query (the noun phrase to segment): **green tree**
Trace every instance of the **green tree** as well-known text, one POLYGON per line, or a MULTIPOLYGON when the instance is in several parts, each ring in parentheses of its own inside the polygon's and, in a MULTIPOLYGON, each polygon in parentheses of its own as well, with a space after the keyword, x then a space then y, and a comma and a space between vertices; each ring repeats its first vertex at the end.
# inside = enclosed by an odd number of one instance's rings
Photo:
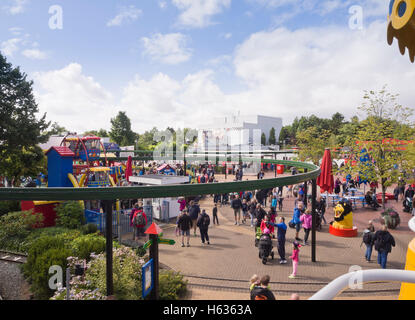
POLYGON ((413 110, 397 103, 398 94, 390 94, 384 86, 379 92, 371 91, 366 91, 364 97, 364 103, 358 109, 366 115, 366 119, 362 121, 357 137, 359 142, 358 151, 355 147, 355 152, 359 152, 364 148, 372 161, 370 167, 360 162, 356 169, 361 172, 370 180, 380 182, 382 190, 382 203, 385 208, 385 193, 387 187, 397 182, 399 177, 402 177, 404 172, 410 172, 412 163, 410 149, 405 149, 397 143, 388 139, 396 139, 399 126, 407 126, 413 130, 414 124, 410 119, 413 114, 413 110))
POLYGON ((266 137, 265 133, 262 133, 261 136, 261 145, 266 145, 266 137))
POLYGON ((51 129, 48 131, 49 135, 62 135, 68 132, 68 130, 64 127, 60 126, 57 122, 53 122, 51 126, 51 129))
POLYGON ((316 127, 313 126, 308 128, 297 133, 298 144, 299 150, 299 156, 300 160, 305 161, 312 161, 315 165, 319 165, 319 161, 322 159, 326 147, 335 148, 336 146, 335 137, 331 134, 329 130, 320 130, 316 127))
POLYGON ((275 145, 276 143, 276 136, 275 129, 273 126, 270 131, 269 138, 269 145, 275 145))
POLYGON ((135 133, 131 129, 131 122, 125 112, 120 111, 116 117, 111 119, 111 129, 109 133, 110 138, 116 143, 121 146, 134 145, 137 137, 135 133))
POLYGON ((20 183, 20 176, 25 175, 36 175, 44 160, 44 155, 38 144, 46 142, 50 134, 47 132, 50 122, 46 122, 46 113, 38 120, 36 116, 39 110, 34 98, 32 86, 33 82, 27 80, 27 75, 21 72, 19 67, 13 68, 11 64, 7 62, 6 58, 0 53, 0 175, 6 176, 17 187, 20 183))

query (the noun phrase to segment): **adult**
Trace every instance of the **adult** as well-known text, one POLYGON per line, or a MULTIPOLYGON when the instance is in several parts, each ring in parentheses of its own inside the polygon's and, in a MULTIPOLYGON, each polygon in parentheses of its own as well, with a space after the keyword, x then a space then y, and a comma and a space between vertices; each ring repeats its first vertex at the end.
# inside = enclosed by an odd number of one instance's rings
POLYGON ((297 206, 294 209, 293 217, 290 223, 295 226, 294 227, 296 231, 295 240, 300 241, 299 234, 301 227, 301 219, 300 221, 301 214, 304 208, 304 204, 302 202, 298 202, 297 206))
POLYGON ((390 234, 386 225, 383 225, 381 230, 377 231, 374 236, 374 241, 375 249, 378 253, 378 264, 384 269, 386 269, 387 259, 388 254, 392 251, 392 246, 394 247, 395 246, 395 242, 394 237, 390 234))
POLYGON ((312 220, 311 209, 308 208, 305 212, 305 213, 300 216, 300 220, 302 224, 304 231, 304 245, 305 245, 309 244, 307 242, 312 226, 312 220))
POLYGON ((274 295, 270 289, 268 289, 269 284, 270 280, 270 275, 266 275, 262 277, 261 276, 260 285, 255 287, 254 288, 251 292, 251 300, 276 300, 274 295))
POLYGON ((278 252, 280 256, 280 264, 286 264, 287 262, 285 255, 286 255, 285 250, 286 235, 287 225, 285 224, 285 220, 284 216, 279 218, 279 223, 277 224, 271 222, 267 223, 271 226, 277 227, 277 232, 278 248, 278 252))
POLYGON ((218 226, 219 224, 219 222, 217 212, 218 212, 217 203, 216 204, 215 202, 214 207, 212 211, 213 219, 213 224, 215 224, 215 220, 218 226))
POLYGON ((375 228, 374 227, 372 221, 369 221, 368 227, 364 230, 363 234, 363 238, 362 241, 366 246, 365 258, 367 262, 370 262, 371 260, 372 251, 374 243, 375 228))
POLYGON ((187 241, 187 247, 190 247, 190 230, 193 225, 193 224, 192 220, 188 214, 187 210, 184 210, 182 214, 177 222, 177 227, 179 228, 181 236, 182 236, 182 245, 180 246, 184 247, 184 238, 186 235, 187 241))
POLYGON ((334 187, 334 191, 337 196, 340 192, 341 182, 338 176, 335 181, 334 187))
POLYGON ((235 197, 231 202, 231 207, 234 211, 235 223, 235 225, 239 225, 240 223, 241 214, 242 206, 242 202, 239 197, 239 195, 235 195, 235 197))
POLYGON ((143 207, 139 207, 137 204, 136 210, 135 210, 132 218, 132 222, 134 229, 134 233, 133 240, 138 240, 142 235, 145 236, 144 231, 145 227, 147 224, 147 217, 144 211, 143 212, 143 207))
POLYGON ((199 227, 202 243, 203 244, 205 244, 205 240, 206 240, 208 245, 210 244, 209 239, 208 232, 208 228, 210 224, 210 218, 209 216, 203 208, 202 212, 197 221, 197 227, 199 227))
POLYGON ((254 227, 254 222, 255 214, 257 206, 257 202, 254 198, 251 202, 250 200, 249 207, 249 212, 251 219, 251 227, 254 227))
POLYGON ((192 221, 192 223, 194 230, 194 236, 196 236, 197 222, 197 220, 199 216, 200 211, 200 207, 197 202, 191 201, 189 209, 189 215, 192 221))
POLYGON ((260 203, 258 203, 255 212, 256 224, 256 228, 260 228, 262 220, 263 220, 266 214, 266 212, 262 207, 260 203))

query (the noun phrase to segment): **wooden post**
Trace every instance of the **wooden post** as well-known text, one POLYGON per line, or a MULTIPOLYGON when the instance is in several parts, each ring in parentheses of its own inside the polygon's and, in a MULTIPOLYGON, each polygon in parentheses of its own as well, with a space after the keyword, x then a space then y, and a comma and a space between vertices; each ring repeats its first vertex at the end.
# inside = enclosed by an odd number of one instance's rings
POLYGON ((317 214, 316 209, 316 198, 317 188, 316 179, 313 179, 312 182, 312 252, 311 254, 312 258, 312 262, 316 262, 316 214, 317 214))
POLYGON ((149 299, 154 300, 159 300, 159 252, 158 235, 156 234, 150 234, 148 239, 152 240, 152 245, 150 246, 149 255, 149 259, 153 259, 154 267, 154 271, 153 288, 150 294, 149 295, 149 299))
POLYGON ((105 227, 106 233, 106 276, 107 296, 113 296, 113 245, 112 222, 113 200, 104 200, 104 206, 106 214, 106 229, 105 227))

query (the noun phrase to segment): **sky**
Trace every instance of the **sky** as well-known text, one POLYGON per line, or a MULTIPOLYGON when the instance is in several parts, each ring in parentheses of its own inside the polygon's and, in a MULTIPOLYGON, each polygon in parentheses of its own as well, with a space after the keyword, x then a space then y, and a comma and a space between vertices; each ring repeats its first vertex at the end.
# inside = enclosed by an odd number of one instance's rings
POLYGON ((357 114, 357 107, 362 103, 365 90, 380 90, 385 84, 390 92, 400 94, 399 103, 413 108, 415 69, 407 56, 400 56, 396 42, 389 47, 386 40, 387 17, 389 1, 383 0, 137 0, 0 0, 0 50, 10 63, 21 68, 34 83, 33 87, 40 114, 47 113, 47 119, 79 134, 87 130, 110 129, 110 120, 123 110, 131 120, 133 130, 140 133, 155 126, 161 129, 203 126, 216 117, 239 113, 246 116, 263 115, 282 117, 285 125, 291 124, 294 118, 314 114, 320 117, 329 117, 336 112, 344 114, 347 119, 357 114))

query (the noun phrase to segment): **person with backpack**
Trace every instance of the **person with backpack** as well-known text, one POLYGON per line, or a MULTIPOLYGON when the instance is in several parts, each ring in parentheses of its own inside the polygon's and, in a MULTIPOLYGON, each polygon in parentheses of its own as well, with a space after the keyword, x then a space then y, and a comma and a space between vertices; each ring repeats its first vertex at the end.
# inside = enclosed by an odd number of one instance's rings
POLYGON ((235 225, 239 225, 240 223, 241 216, 242 202, 239 197, 239 195, 235 195, 235 197, 231 202, 231 207, 232 207, 234 211, 235 221, 235 225))
POLYGON ((187 247, 190 247, 190 229, 191 229, 193 225, 192 220, 188 214, 187 210, 184 210, 182 215, 180 217, 177 222, 177 225, 179 229, 182 236, 182 245, 180 246, 184 247, 184 238, 186 235, 187 239, 187 247))
POLYGON ((210 218, 209 216, 203 208, 202 212, 197 221, 197 227, 199 227, 202 243, 203 244, 205 244, 205 240, 206 240, 208 245, 210 245, 209 237, 208 234, 208 230, 210 223, 210 218))
POLYGON ((269 288, 270 276, 268 275, 264 275, 260 280, 260 284, 259 286, 255 286, 251 291, 251 295, 250 296, 251 300, 276 300, 274 295, 270 289, 269 288))
POLYGON ((374 227, 371 220, 370 222, 369 220, 369 224, 367 228, 363 231, 363 235, 362 242, 363 243, 366 245, 366 249, 365 258, 367 262, 370 262, 371 260, 371 256, 374 243, 375 228, 374 227))
POLYGON ((382 230, 377 231, 374 236, 374 242, 375 248, 378 252, 378 264, 384 269, 386 269, 387 259, 388 254, 392 251, 392 246, 394 247, 395 246, 395 242, 394 237, 390 234, 386 225, 382 225, 382 230))
POLYGON ((141 237, 142 234, 144 237, 144 229, 147 224, 147 217, 145 213, 144 212, 142 207, 137 207, 133 216, 132 221, 134 229, 134 235, 133 240, 139 240, 137 239, 141 237))
POLYGON ((196 227, 198 216, 199 218, 199 213, 201 212, 198 203, 191 201, 190 204, 189 211, 189 215, 192 221, 192 223, 194 230, 194 236, 196 236, 196 231, 197 225, 196 227))

